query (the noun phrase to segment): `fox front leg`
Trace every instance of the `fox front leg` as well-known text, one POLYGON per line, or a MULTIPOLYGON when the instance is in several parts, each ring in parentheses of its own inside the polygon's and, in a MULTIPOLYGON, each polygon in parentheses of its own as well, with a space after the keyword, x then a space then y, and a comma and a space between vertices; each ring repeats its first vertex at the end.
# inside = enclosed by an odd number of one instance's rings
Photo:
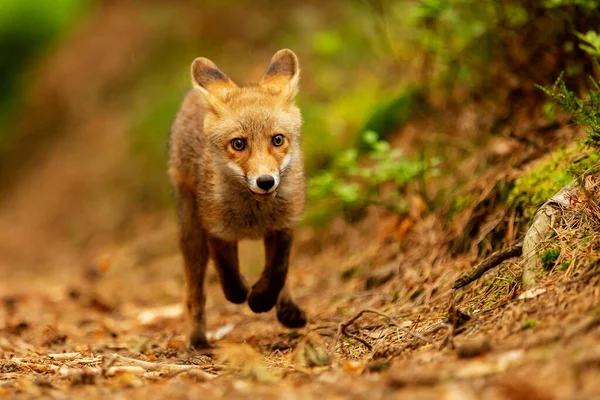
POLYGON ((292 235, 291 231, 274 231, 267 234, 264 238, 266 261, 266 266, 260 278, 252 288, 251 292, 248 298, 248 303, 251 309, 257 313, 266 312, 272 309, 276 304, 280 293, 285 284, 288 268, 289 258, 292 241, 292 235))
POLYGON ((199 219, 196 213, 196 199, 193 193, 181 187, 178 194, 178 208, 180 227, 179 241, 183 256, 186 282, 186 292, 185 307, 191 322, 190 343, 191 347, 198 349, 211 347, 206 337, 205 303, 206 299, 204 286, 205 274, 208 261, 208 249, 205 231, 201 228, 199 219))
POLYGON ((307 321, 306 313, 299 307, 293 297, 287 281, 286 283, 281 291, 276 305, 277 317, 280 323, 289 328, 300 328, 306 325, 307 321))
POLYGON ((208 244, 211 257, 219 276, 220 282, 226 298, 231 302, 236 304, 240 304, 245 302, 248 295, 248 287, 245 278, 241 275, 239 270, 238 249, 237 242, 228 242, 214 237, 208 236, 208 244))

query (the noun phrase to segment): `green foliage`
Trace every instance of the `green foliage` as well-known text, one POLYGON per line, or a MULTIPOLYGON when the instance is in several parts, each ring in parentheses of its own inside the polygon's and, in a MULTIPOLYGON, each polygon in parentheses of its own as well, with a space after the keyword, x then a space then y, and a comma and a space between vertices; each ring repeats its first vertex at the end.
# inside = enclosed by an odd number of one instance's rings
POLYGON ((0 126, 6 116, 9 105, 14 103, 18 82, 26 68, 31 62, 52 39, 69 25, 75 15, 86 7, 89 1, 75 0, 56 0, 52 1, 38 0, 25 1, 21 0, 1 0, 0 5, 0 54, 7 57, 0 62, 0 126))
POLYGON ((558 248, 553 248, 545 251, 541 256, 542 265, 544 270, 549 271, 553 269, 562 251, 558 248))
POLYGON ((552 8, 570 6, 575 6, 580 7, 587 10, 594 10, 600 6, 600 1, 596 0, 545 0, 544 6, 548 8, 552 8))
POLYGON ((455 215, 459 214, 463 211, 469 208, 474 202, 474 198, 472 194, 467 194, 463 195, 456 196, 451 199, 449 212, 448 213, 447 218, 450 222, 455 215))
POLYGON ((600 57, 600 36, 597 32, 589 30, 586 34, 576 33, 577 37, 584 42, 578 46, 587 53, 591 55, 596 57, 600 57))
POLYGON ((525 330, 534 328, 537 326, 537 322, 535 320, 531 319, 527 319, 523 321, 521 325, 521 330, 525 330))
MULTIPOLYGON (((564 73, 561 73, 551 88, 547 88, 542 86, 536 85, 548 95, 564 110, 572 114, 575 122, 579 125, 585 127, 588 135, 586 142, 589 146, 599 147, 600 143, 600 82, 589 76, 591 87, 588 91, 587 96, 581 97, 573 91, 569 90, 563 78, 564 73)), ((589 54, 594 57, 600 57, 600 35, 594 31, 588 31, 585 35, 580 33, 576 33, 577 37, 585 43, 580 44, 580 48, 589 54)), ((595 66, 600 67, 597 61, 595 66)))
MULTIPOLYGON (((425 106, 425 97, 422 89, 415 89, 413 90, 408 90, 404 92, 390 101, 386 101, 376 106, 374 111, 367 121, 362 131, 373 131, 378 133, 381 139, 386 139, 392 133, 397 130, 405 124, 418 113, 422 113, 425 106)), ((364 141, 362 137, 359 137, 359 141, 357 146, 361 151, 369 148, 368 144, 364 141)))
POLYGON ((409 37, 417 48, 424 50, 426 57, 423 61, 424 73, 429 73, 429 78, 444 84, 454 85, 457 81, 472 84, 483 76, 479 72, 480 64, 490 59, 497 38, 496 29, 501 22, 499 10, 506 6, 506 14, 511 16, 510 25, 521 25, 527 21, 527 14, 519 4, 511 3, 503 6, 500 2, 453 0, 426 0, 407 4, 398 2, 394 8, 394 16, 399 20, 407 21, 411 31, 409 37))
POLYGON ((566 84, 563 79, 563 74, 561 74, 551 89, 540 86, 537 86, 553 99, 564 110, 572 114, 575 122, 580 125, 585 127, 588 134, 586 142, 589 146, 600 147, 600 87, 599 82, 590 77, 593 89, 589 90, 587 97, 580 97, 575 93, 567 88, 566 84))
MULTIPOLYGON (((502 63, 510 60, 519 46, 520 62, 526 60, 529 65, 537 64, 541 60, 533 58, 533 54, 562 46, 565 37, 575 27, 590 25, 597 21, 600 0, 553 0, 526 2, 515 0, 500 1, 452 0, 384 1, 368 2, 377 18, 367 18, 374 32, 374 47, 381 52, 393 54, 400 65, 418 63, 421 83, 433 87, 454 87, 461 84, 473 88, 484 87, 494 81, 494 61, 502 63)), ((581 61, 579 56, 569 60, 560 60, 566 64, 565 69, 578 68, 581 61)))
POLYGON ((90 3, 86 0, 58 0, 54 1, 36 0, 0 0, 0 160, 5 159, 7 154, 13 151, 12 146, 15 138, 13 132, 5 129, 13 117, 14 111, 22 104, 24 87, 27 83, 26 75, 33 68, 34 62, 71 23, 90 3))
MULTIPOLYGON (((363 135, 363 141, 369 149, 364 160, 359 160, 359 151, 354 148, 345 151, 336 156, 332 164, 331 168, 311 179, 309 183, 308 196, 311 205, 308 218, 314 222, 322 221, 334 213, 341 211, 351 219, 358 217, 365 206, 372 205, 379 206, 395 212, 406 212, 406 204, 401 191, 408 183, 425 174, 429 167, 434 167, 436 163, 410 160, 404 157, 399 149, 393 149, 387 141, 379 139, 378 134, 372 131, 366 131, 363 135)), ((434 172, 434 168, 428 172, 434 172)))
POLYGON ((174 118, 180 106, 189 85, 186 69, 178 64, 173 65, 169 59, 164 57, 165 61, 152 63, 153 69, 146 72, 145 76, 132 90, 138 98, 145 99, 145 103, 140 101, 137 108, 133 114, 132 126, 128 136, 130 140, 131 166, 132 175, 128 177, 128 190, 137 203, 149 208, 162 208, 172 206, 173 198, 172 190, 165 171, 168 157, 167 144, 170 129, 174 118))
POLYGON ((334 156, 348 147, 343 143, 351 143, 355 141, 354 137, 380 99, 384 96, 375 83, 366 79, 363 86, 354 88, 327 101, 317 100, 301 92, 299 96, 299 105, 302 111, 304 121, 303 132, 303 148, 309 156, 306 160, 306 170, 309 175, 313 174, 325 165, 329 164, 334 156))

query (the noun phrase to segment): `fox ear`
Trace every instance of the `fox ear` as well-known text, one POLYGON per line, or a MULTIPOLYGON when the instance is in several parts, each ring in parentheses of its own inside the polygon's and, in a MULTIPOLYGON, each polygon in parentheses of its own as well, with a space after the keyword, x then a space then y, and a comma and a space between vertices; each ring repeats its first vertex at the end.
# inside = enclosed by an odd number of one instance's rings
POLYGON ((209 103, 214 105, 215 102, 218 102, 224 98, 227 92, 237 87, 235 83, 217 67, 217 65, 210 60, 202 57, 198 57, 192 62, 191 69, 191 75, 193 86, 201 92, 209 103))
POLYGON ((291 101, 297 93, 298 89, 299 77, 300 71, 298 59, 294 52, 288 49, 284 49, 277 52, 272 58, 267 70, 259 83, 260 86, 268 89, 282 96, 291 101))

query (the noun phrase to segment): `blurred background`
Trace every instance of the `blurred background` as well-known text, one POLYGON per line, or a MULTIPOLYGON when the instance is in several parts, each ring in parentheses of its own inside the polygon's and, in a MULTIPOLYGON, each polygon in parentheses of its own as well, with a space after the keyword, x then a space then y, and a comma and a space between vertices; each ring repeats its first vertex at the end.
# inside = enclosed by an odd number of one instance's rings
MULTIPOLYGON (((252 1, 236 0, 1 0, 0 9, 0 279, 55 267, 57 280, 70 276, 71 266, 102 265, 104 257, 125 242, 175 224, 172 193, 166 174, 166 142, 170 124, 189 85, 189 65, 197 55, 212 59, 238 84, 257 82, 276 50, 286 47, 297 52, 303 69, 299 102, 305 120, 303 143, 310 182, 308 207, 304 224, 313 233, 337 220, 359 221, 372 207, 403 215, 439 210, 450 218, 469 206, 474 196, 464 194, 475 174, 520 166, 581 135, 536 85, 550 86, 563 71, 563 81, 579 93, 591 85, 588 76, 599 76, 593 60, 600 52, 598 0, 495 1, 455 0, 252 1)), ((175 245, 175 230, 170 228, 167 241, 157 238, 148 252, 175 245)), ((508 199, 511 185, 498 196, 508 199)))

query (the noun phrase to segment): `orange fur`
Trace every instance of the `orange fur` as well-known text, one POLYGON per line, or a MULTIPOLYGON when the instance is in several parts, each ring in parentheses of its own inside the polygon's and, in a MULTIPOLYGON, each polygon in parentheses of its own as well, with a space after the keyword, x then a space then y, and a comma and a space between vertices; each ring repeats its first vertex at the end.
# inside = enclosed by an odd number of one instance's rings
POLYGON ((248 299, 250 307, 257 312, 263 312, 277 305, 279 321, 289 326, 299 326, 306 322, 304 314, 292 300, 289 290, 284 290, 292 229, 303 211, 305 195, 305 182, 300 144, 301 114, 293 100, 297 90, 299 71, 297 57, 289 50, 282 50, 274 55, 265 75, 256 86, 238 87, 210 60, 199 58, 192 63, 191 74, 194 87, 186 96, 173 124, 170 139, 169 175, 177 192, 181 235, 181 248, 185 260, 187 287, 187 304, 193 323, 191 341, 196 348, 207 344, 205 337, 203 278, 209 252, 217 268, 226 297, 237 304, 248 299), (272 255, 259 282, 249 291, 243 277, 239 274, 236 242, 244 238, 265 238, 267 253, 272 255), (272 187, 263 186, 259 177, 271 179, 272 187))

